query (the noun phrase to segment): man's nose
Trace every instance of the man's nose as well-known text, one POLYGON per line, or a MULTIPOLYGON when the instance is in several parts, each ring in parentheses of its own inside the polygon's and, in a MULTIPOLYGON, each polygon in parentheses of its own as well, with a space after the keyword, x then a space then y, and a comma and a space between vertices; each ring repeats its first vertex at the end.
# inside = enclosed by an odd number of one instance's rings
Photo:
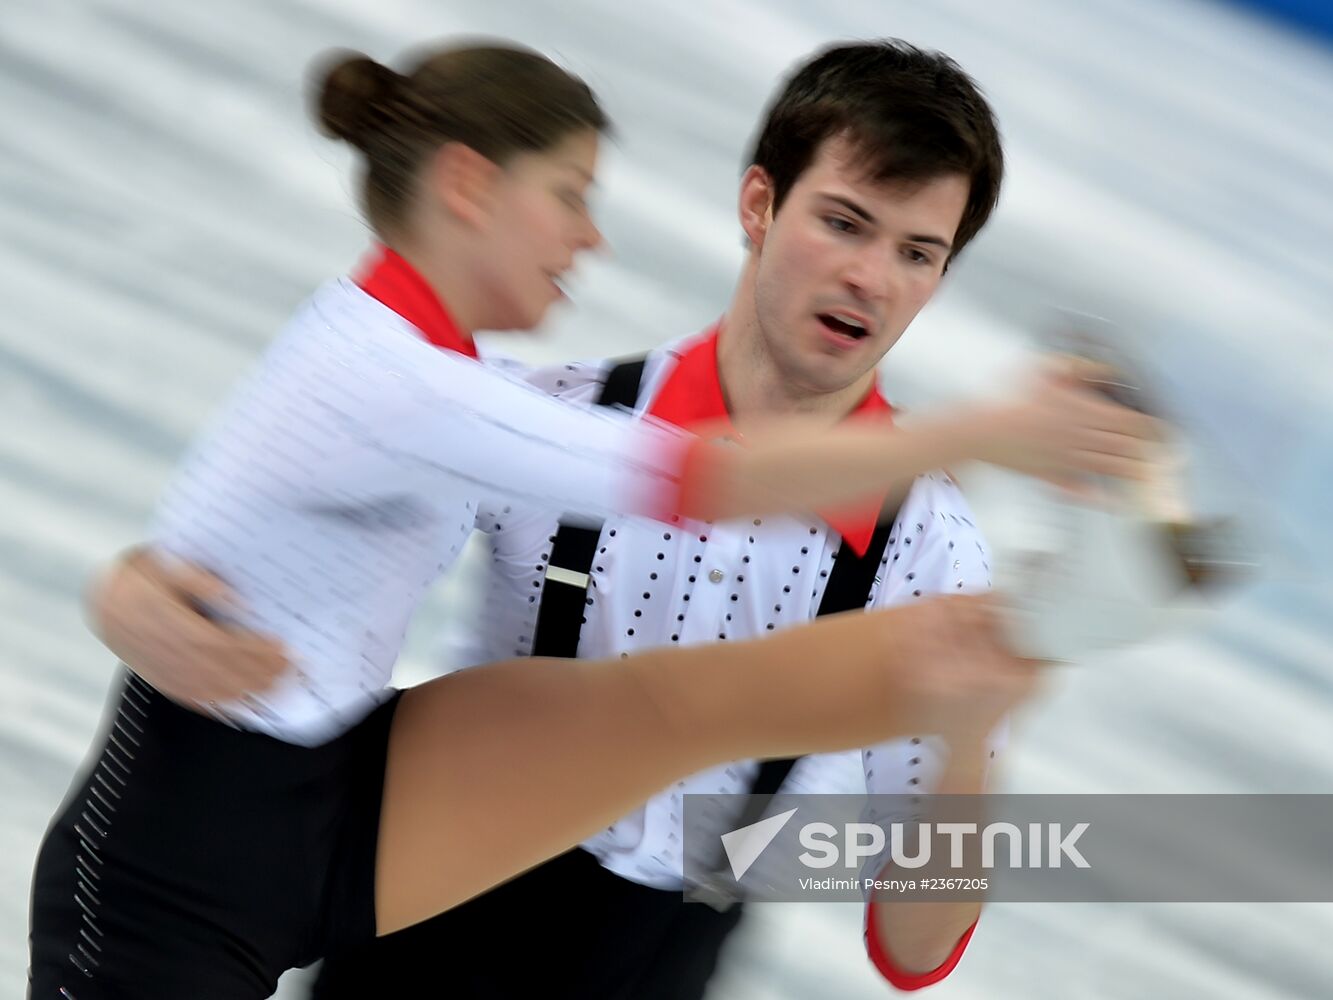
POLYGON ((891 253, 881 248, 864 248, 847 262, 843 272, 843 283, 859 299, 866 301, 892 300, 899 291, 902 281, 900 270, 891 253))

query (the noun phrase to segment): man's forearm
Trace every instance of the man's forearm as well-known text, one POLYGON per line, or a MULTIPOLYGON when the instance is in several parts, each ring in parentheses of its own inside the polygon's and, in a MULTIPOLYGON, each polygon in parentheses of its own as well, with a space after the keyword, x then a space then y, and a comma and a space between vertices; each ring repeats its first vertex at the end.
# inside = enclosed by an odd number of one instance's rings
MULTIPOLYGON (((947 961, 963 936, 979 917, 982 907, 979 901, 938 902, 904 901, 887 892, 876 893, 869 933, 876 935, 880 947, 898 969, 907 974, 923 974, 935 970, 947 961)), ((968 741, 964 744, 952 744, 949 763, 935 794, 973 797, 975 816, 968 816, 968 821, 984 822, 984 807, 980 798, 985 788, 988 754, 983 741, 968 741)), ((919 882, 922 877, 958 877, 967 875, 975 859, 964 855, 964 869, 952 870, 936 851, 929 866, 911 871, 912 877, 919 882)), ((889 864, 878 876, 884 879, 902 878, 889 864)), ((928 813, 921 819, 927 823, 936 818, 928 813)))
MULTIPOLYGON (((882 950, 889 955, 896 967, 906 974, 924 974, 939 968, 950 956, 963 936, 977 920, 982 908, 980 902, 900 902, 881 897, 876 900, 870 932, 878 937, 882 950)), ((883 877, 890 877, 887 869, 883 877)))

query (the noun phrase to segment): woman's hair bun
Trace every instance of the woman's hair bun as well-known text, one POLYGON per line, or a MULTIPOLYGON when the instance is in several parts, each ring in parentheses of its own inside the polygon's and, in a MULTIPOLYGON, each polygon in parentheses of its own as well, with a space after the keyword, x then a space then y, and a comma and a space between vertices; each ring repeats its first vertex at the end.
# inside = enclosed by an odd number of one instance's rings
POLYGON ((312 70, 313 92, 313 117, 322 132, 331 137, 341 139, 364 151, 371 136, 382 129, 392 116, 392 108, 400 101, 404 80, 397 72, 359 52, 336 50, 319 59, 312 70))

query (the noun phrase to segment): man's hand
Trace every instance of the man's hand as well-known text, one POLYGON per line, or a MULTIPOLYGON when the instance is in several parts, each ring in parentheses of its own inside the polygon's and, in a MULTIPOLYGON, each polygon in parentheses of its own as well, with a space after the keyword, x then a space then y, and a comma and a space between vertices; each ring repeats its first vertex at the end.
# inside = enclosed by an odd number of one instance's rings
POLYGON ((236 599, 224 582, 206 571, 188 564, 168 566, 144 550, 131 550, 112 565, 88 594, 88 612, 92 628, 107 647, 144 679, 170 698, 187 705, 228 701, 268 689, 289 666, 283 647, 278 642, 208 617, 209 609, 220 610, 237 607, 236 599))

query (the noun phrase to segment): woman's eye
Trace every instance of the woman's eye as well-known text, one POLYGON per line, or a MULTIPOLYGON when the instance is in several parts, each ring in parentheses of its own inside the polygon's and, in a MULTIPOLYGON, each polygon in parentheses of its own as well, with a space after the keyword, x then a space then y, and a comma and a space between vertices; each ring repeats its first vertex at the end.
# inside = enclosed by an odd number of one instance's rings
POLYGON ((931 257, 927 254, 920 250, 915 248, 908 248, 905 252, 910 261, 917 264, 932 264, 931 257))

